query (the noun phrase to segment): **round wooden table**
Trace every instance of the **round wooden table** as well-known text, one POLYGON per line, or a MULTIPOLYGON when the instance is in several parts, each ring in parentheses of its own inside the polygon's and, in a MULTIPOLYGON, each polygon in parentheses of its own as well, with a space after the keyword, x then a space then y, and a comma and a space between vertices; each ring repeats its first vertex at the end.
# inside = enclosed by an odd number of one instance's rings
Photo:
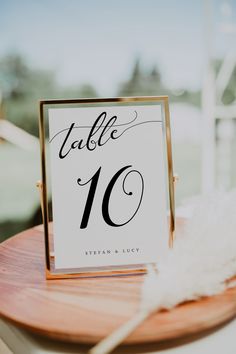
MULTIPOLYGON (((134 315, 139 305, 140 288, 143 281, 143 275, 101 278, 50 280, 45 279, 44 251, 43 232, 42 225, 23 232, 7 240, 0 245, 0 314, 2 318, 8 320, 15 325, 33 332, 52 338, 69 342, 82 343, 95 343, 102 339, 134 315)), ((233 318, 236 313, 236 288, 232 288, 223 294, 195 302, 185 303, 170 311, 161 311, 151 316, 141 325, 125 340, 126 344, 146 343, 180 339, 204 333, 233 318)))

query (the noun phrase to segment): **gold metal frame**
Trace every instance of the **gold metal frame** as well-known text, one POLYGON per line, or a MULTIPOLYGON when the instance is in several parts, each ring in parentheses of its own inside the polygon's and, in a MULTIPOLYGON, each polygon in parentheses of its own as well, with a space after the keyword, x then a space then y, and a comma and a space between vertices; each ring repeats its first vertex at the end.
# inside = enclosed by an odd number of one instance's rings
POLYGON ((169 239, 169 247, 173 248, 175 225, 175 204, 174 185, 177 179, 173 174, 172 149, 171 142, 170 119, 168 96, 144 96, 140 97, 130 97, 108 98, 76 99, 54 100, 41 100, 39 103, 39 126, 40 140, 41 162, 42 181, 37 182, 37 187, 39 188, 43 221, 44 227, 45 250, 46 270, 46 279, 56 279, 78 277, 87 277, 108 276, 132 274, 138 274, 146 272, 146 265, 133 266, 113 267, 104 267, 88 270, 78 269, 63 273, 56 271, 54 265, 54 253, 51 248, 50 237, 54 237, 49 232, 49 215, 48 208, 47 185, 45 141, 45 123, 44 110, 47 106, 52 105, 79 104, 108 104, 112 103, 116 104, 135 103, 139 102, 148 103, 148 102, 153 103, 158 102, 162 103, 165 119, 163 123, 165 123, 165 134, 167 153, 168 185, 170 210, 169 239))

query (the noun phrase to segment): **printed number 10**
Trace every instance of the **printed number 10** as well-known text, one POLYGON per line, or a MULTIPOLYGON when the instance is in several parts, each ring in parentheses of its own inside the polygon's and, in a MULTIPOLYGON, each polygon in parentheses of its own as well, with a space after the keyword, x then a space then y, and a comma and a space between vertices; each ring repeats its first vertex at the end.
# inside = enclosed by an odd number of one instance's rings
MULTIPOLYGON (((103 197, 102 206, 102 213, 104 221, 109 225, 114 227, 118 227, 123 226, 131 221, 137 213, 140 207, 142 201, 144 188, 144 181, 142 176, 140 172, 136 170, 131 170, 125 174, 123 179, 122 186, 123 192, 127 195, 131 196, 134 193, 125 191, 125 182, 128 175, 136 173, 140 176, 141 180, 141 193, 138 205, 131 217, 125 222, 118 224, 112 221, 109 212, 109 203, 113 188, 116 183, 118 179, 124 171, 133 166, 129 165, 124 167, 117 171, 108 184, 103 197)), ((87 228, 92 207, 100 175, 101 171, 101 167, 99 167, 95 174, 87 182, 81 183, 80 177, 77 181, 78 185, 83 186, 91 182, 86 202, 81 222, 80 226, 81 230, 87 228)))

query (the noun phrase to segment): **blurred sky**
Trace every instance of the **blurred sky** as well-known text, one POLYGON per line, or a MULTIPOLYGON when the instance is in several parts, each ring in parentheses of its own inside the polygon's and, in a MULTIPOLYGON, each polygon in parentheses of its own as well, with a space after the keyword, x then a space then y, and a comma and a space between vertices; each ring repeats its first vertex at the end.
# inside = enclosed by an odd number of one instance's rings
MULTIPOLYGON (((95 86, 102 95, 112 95, 117 85, 128 78, 135 58, 140 56, 144 67, 148 67, 157 64, 160 69, 166 84, 172 88, 182 88, 197 89, 201 86, 204 57, 204 0, 193 1, 181 0, 81 0, 0 0, 0 57, 10 52, 18 52, 24 55, 30 64, 35 67, 54 69, 61 84, 81 84, 88 81, 95 86)), ((215 28, 216 38, 214 44, 215 56, 221 56, 232 43, 232 38, 226 37, 215 28)), ((219 26, 221 19, 220 14, 224 1, 213 0, 215 24, 219 26)), ((236 0, 231 0, 235 17, 236 0)), ((227 7, 225 13, 227 15, 227 7)))

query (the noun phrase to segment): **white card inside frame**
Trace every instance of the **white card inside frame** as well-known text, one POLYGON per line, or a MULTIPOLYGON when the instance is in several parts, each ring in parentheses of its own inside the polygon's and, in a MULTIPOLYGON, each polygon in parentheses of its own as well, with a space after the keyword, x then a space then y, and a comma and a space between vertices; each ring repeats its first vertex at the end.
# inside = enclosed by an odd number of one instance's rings
MULTIPOLYGON (((170 200, 168 191, 173 174, 168 165, 170 158, 167 146, 167 124, 163 101, 159 98, 155 101, 145 98, 134 101, 130 97, 130 101, 112 102, 104 100, 88 101, 84 100, 64 101, 43 101, 43 126, 47 120, 49 137, 47 147, 48 153, 44 155, 45 171, 47 165, 48 176, 42 186, 50 184, 52 195, 54 264, 53 269, 54 274, 74 274, 78 273, 120 269, 140 269, 142 265, 158 262, 158 258, 168 250, 170 228, 168 214, 170 200)), ((44 198, 48 204, 47 190, 44 198)))

